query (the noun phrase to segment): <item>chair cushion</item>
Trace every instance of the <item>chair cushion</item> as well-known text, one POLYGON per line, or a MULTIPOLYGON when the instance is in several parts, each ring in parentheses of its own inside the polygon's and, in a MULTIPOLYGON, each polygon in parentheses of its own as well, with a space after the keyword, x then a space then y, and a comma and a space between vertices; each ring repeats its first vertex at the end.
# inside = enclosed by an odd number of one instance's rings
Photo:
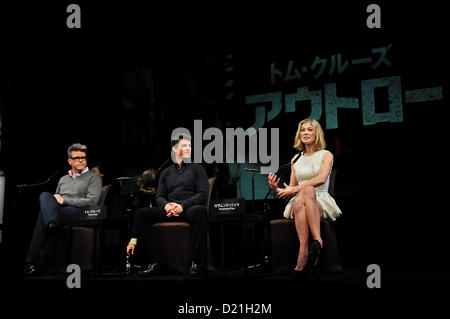
POLYGON ((151 227, 185 227, 190 228, 191 226, 189 223, 185 222, 159 222, 161 223, 156 223, 151 227))
MULTIPOLYGON (((271 230, 272 265, 273 266, 274 274, 283 274, 291 269, 295 265, 298 253, 299 245, 298 236, 295 227, 295 223, 294 219, 284 219, 275 219, 270 222, 271 230)), ((323 273, 330 273, 341 272, 342 268, 335 230, 334 231, 333 223, 325 219, 321 219, 320 225, 322 238, 324 245, 321 256, 319 259, 319 267, 323 273)))

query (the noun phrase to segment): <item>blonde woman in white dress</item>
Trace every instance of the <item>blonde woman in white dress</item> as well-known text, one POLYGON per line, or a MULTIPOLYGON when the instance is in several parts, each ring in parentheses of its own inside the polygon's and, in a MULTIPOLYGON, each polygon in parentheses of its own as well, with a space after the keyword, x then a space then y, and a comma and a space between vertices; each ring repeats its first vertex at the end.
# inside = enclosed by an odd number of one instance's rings
POLYGON ((308 261, 312 265, 316 265, 323 243, 320 233, 320 217, 333 221, 342 214, 334 200, 328 192, 329 180, 333 164, 333 154, 325 149, 326 144, 323 131, 319 123, 313 119, 305 119, 299 123, 297 132, 294 141, 294 148, 302 152, 302 156, 292 166, 289 186, 284 182, 284 188, 279 187, 279 178, 273 173, 269 174, 268 179, 270 188, 274 190, 278 197, 289 200, 283 214, 285 218, 293 218, 300 243, 297 263, 294 270, 294 274, 303 274, 308 261), (312 237, 311 247, 308 246, 310 232, 312 237))

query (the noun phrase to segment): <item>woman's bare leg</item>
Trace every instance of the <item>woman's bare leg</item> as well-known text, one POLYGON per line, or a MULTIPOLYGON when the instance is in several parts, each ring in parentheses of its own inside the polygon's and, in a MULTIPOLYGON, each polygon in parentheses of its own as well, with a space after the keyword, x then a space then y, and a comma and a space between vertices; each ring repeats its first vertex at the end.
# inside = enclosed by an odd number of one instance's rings
POLYGON ((308 258, 308 253, 309 249, 308 247, 309 229, 307 217, 306 212, 305 202, 301 194, 297 194, 293 204, 293 210, 295 225, 296 230, 300 241, 300 245, 297 262, 295 269, 299 271, 303 269, 307 262, 308 258))
POLYGON ((323 214, 321 205, 317 202, 316 197, 316 193, 314 187, 306 187, 303 192, 303 197, 305 202, 306 214, 309 226, 313 239, 318 240, 320 244, 323 248, 323 243, 320 232, 320 219, 323 214))

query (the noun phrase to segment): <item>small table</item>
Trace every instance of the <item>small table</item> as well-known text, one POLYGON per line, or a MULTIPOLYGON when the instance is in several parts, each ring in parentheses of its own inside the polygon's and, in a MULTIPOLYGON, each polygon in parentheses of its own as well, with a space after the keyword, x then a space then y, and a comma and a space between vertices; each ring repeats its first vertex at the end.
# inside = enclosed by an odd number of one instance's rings
MULTIPOLYGON (((208 226, 212 223, 220 223, 221 236, 220 240, 221 252, 222 272, 225 273, 225 264, 224 241, 224 227, 226 224, 237 223, 241 223, 242 228, 243 248, 244 270, 244 275, 247 276, 248 274, 248 261, 246 227, 249 223, 255 225, 259 223, 263 224, 263 215, 255 215, 249 214, 243 213, 245 214, 230 214, 216 215, 208 216, 207 219, 208 226)), ((261 238, 260 244, 263 244, 263 232, 261 229, 261 238)), ((256 244, 253 240, 251 243, 252 246, 256 244)))

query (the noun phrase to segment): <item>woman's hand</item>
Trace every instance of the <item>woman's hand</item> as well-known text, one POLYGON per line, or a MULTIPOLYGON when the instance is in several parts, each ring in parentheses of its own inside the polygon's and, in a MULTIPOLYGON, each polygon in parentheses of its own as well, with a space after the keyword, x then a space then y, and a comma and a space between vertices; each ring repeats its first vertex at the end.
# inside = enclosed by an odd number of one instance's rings
POLYGON ((280 179, 279 177, 277 180, 277 176, 273 173, 271 173, 268 175, 268 179, 269 187, 273 190, 277 192, 278 186, 280 179))
POLYGON ((277 188, 276 192, 278 197, 285 199, 287 199, 293 196, 297 193, 296 188, 297 187, 290 186, 285 183, 282 184, 286 187, 284 188, 277 188))

